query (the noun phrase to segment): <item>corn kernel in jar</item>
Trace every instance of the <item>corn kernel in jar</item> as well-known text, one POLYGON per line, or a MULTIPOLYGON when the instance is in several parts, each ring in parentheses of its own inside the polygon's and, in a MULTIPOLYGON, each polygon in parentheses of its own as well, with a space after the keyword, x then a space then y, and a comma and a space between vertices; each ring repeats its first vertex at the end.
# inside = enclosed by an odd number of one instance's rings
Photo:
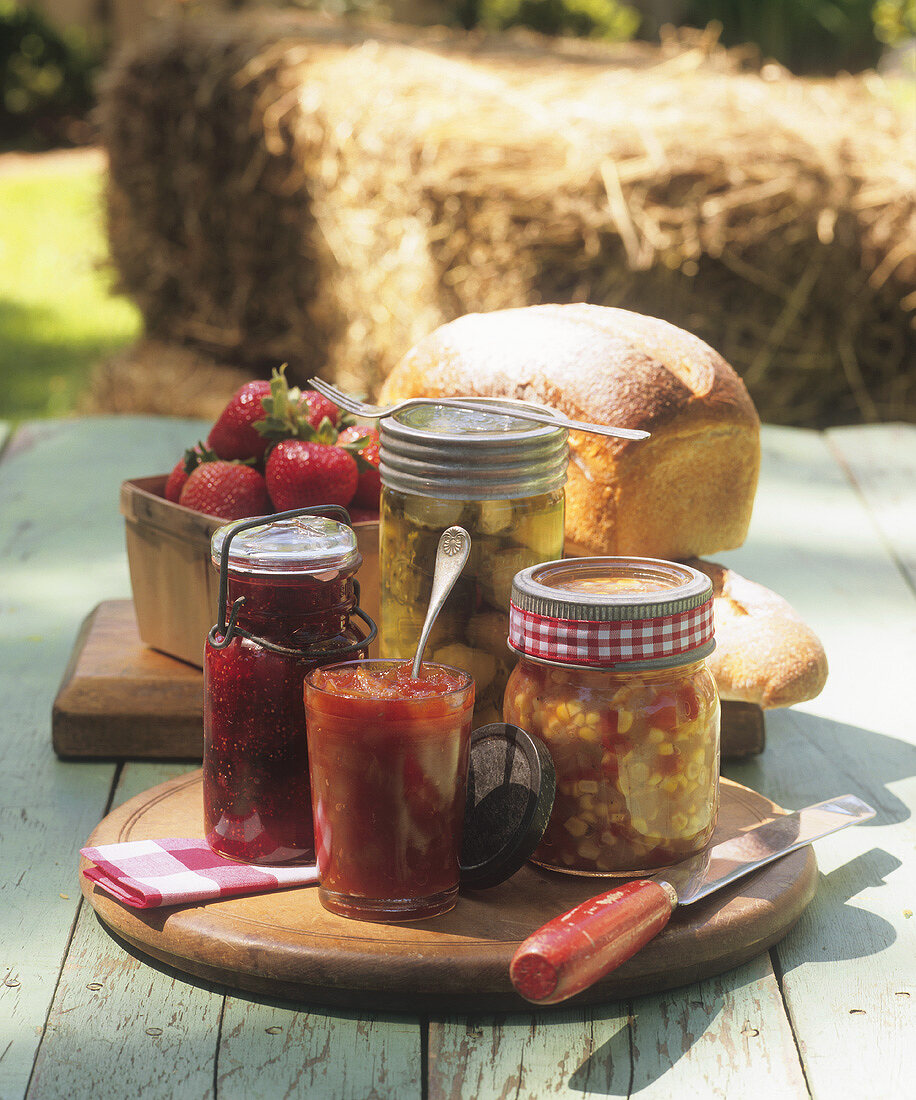
POLYGON ((674 864, 703 849, 714 831, 718 806, 719 744, 719 704, 714 682, 704 659, 712 647, 711 590, 707 577, 685 566, 646 559, 599 558, 546 563, 521 572, 514 581, 509 640, 521 657, 506 686, 503 718, 544 739, 557 772, 557 794, 547 831, 533 858, 545 867, 584 874, 634 875, 674 864))

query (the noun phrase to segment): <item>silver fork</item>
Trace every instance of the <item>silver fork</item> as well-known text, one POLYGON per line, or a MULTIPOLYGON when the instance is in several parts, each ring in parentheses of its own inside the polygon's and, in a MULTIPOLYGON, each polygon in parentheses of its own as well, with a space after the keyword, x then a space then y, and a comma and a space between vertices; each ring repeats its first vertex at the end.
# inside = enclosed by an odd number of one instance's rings
POLYGON ((499 399, 499 403, 487 404, 485 400, 465 398, 416 398, 404 400, 388 406, 379 406, 360 401, 338 390, 335 386, 313 377, 308 380, 307 385, 340 407, 354 415, 369 419, 381 419, 407 408, 431 404, 448 407, 469 409, 503 414, 555 427, 564 427, 571 430, 587 432, 604 436, 636 440, 648 439, 650 433, 643 430, 620 428, 572 420, 547 407, 539 410, 526 403, 507 398, 499 399))

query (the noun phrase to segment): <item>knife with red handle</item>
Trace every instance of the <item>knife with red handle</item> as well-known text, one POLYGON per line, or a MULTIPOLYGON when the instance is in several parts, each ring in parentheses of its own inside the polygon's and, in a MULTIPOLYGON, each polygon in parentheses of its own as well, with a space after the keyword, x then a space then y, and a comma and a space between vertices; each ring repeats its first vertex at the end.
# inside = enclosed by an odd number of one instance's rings
POLYGON ((525 939, 510 962, 510 978, 517 991, 526 999, 537 1004, 556 1004, 580 993, 627 960, 664 929, 675 907, 696 901, 763 866, 826 835, 875 816, 875 810, 853 795, 845 795, 778 817, 754 827, 655 876, 625 882, 554 919, 525 939))

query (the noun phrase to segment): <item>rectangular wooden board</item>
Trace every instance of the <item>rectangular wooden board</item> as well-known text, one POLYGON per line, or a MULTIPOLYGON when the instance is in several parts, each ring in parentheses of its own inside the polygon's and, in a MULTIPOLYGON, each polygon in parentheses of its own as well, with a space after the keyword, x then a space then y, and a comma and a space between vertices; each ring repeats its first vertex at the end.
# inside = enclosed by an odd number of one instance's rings
POLYGON ((147 647, 140 640, 132 600, 119 600, 100 603, 85 620, 52 709, 52 740, 55 751, 62 757, 201 758, 203 739, 203 678, 201 669, 147 647))
MULTIPOLYGON (((93 610, 82 627, 52 710, 52 738, 55 751, 62 757, 115 758, 172 758, 200 760, 202 752, 202 673, 199 668, 147 647, 140 639, 132 601, 104 601, 93 610)), ((722 701, 722 758, 739 759, 762 753, 765 743, 764 711, 754 704, 722 701)))

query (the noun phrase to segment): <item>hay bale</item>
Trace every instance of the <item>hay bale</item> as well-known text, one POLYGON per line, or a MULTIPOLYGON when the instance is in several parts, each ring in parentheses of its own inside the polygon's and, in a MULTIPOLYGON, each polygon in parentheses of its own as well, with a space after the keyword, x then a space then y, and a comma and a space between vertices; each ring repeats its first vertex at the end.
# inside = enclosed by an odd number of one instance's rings
POLYGON ((233 393, 253 376, 251 372, 230 364, 222 363, 192 348, 150 339, 142 339, 135 344, 96 366, 91 375, 89 385, 80 402, 79 412, 83 414, 142 414, 185 417, 215 420, 233 393))
POLYGON ((259 12, 232 21, 171 24, 114 64, 102 101, 103 131, 111 160, 110 241, 122 288, 139 304, 151 333, 213 349, 256 370, 285 359, 300 376, 317 370, 370 393, 407 348, 435 326, 463 313, 545 302, 590 301, 660 315, 697 333, 726 355, 747 383, 766 421, 815 424, 916 417, 916 329, 916 160, 906 120, 876 75, 810 82, 719 48, 710 35, 670 40, 660 48, 466 36, 394 27, 368 28, 259 12))

